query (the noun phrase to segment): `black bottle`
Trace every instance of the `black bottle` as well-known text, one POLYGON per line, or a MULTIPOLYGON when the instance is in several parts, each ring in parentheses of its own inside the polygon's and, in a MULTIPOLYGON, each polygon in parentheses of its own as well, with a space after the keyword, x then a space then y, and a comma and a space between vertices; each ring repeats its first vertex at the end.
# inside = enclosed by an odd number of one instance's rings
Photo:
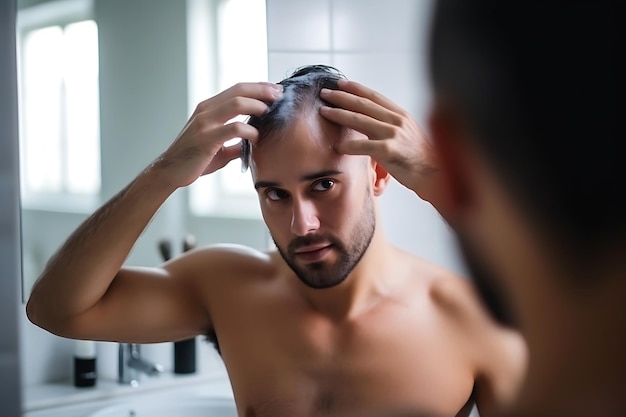
POLYGON ((79 387, 91 387, 95 386, 97 378, 96 365, 96 341, 80 340, 75 340, 73 364, 74 369, 73 376, 74 386, 79 387))
POLYGON ((193 338, 174 342, 174 374, 188 374, 196 372, 196 340, 194 336, 193 338))

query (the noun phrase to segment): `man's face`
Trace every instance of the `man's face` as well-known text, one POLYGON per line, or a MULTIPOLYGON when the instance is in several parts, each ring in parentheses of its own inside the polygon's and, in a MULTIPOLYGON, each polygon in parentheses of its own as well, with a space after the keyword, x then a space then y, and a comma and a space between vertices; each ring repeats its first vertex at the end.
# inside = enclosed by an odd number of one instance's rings
POLYGON ((327 288, 340 284, 351 272, 366 251, 374 234, 375 224, 375 210, 371 188, 372 170, 368 157, 340 155, 333 149, 333 144, 342 139, 346 131, 316 115, 306 113, 277 137, 267 138, 259 145, 254 148, 251 169, 264 219, 272 237, 281 255, 303 283, 312 288, 327 288))

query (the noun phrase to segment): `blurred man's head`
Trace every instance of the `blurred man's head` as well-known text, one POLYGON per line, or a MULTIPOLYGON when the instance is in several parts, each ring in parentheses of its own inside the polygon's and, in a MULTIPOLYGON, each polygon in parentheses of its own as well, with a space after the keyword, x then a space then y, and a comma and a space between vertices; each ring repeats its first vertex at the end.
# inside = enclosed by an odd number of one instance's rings
POLYGON ((528 344, 530 359, 526 383, 519 402, 527 415, 538 415, 537 409, 552 415, 624 415, 623 376, 626 371, 623 351, 626 346, 623 299, 626 294, 626 200, 623 196, 626 169, 621 151, 623 105, 616 99, 624 72, 619 70, 617 62, 623 49, 619 32, 623 26, 619 1, 557 2, 525 2, 437 0, 430 42, 430 69, 434 100, 430 129, 443 167, 442 196, 447 217, 458 233, 471 266, 476 265, 478 284, 495 304, 515 316, 528 344))
POLYGON ((287 263, 305 284, 313 288, 328 288, 343 282, 365 254, 375 233, 377 215, 374 197, 383 192, 388 175, 368 157, 343 155, 336 152, 334 146, 338 141, 349 140, 358 133, 330 122, 319 115, 319 108, 323 103, 318 95, 322 88, 337 89, 337 80, 344 76, 333 67, 319 66, 302 67, 288 78, 280 82, 283 86, 283 97, 272 104, 263 118, 253 117, 248 122, 259 130, 259 139, 254 146, 244 146, 248 155, 243 155, 249 162, 264 219, 279 251, 287 263))
MULTIPOLYGON (((616 86, 622 75, 617 72, 617 2, 556 2, 528 3, 441 0, 437 2, 430 43, 430 67, 435 103, 431 129, 447 163, 454 165, 452 183, 457 195, 458 223, 454 225, 473 248, 474 255, 485 264, 483 269, 497 271, 499 276, 507 276, 506 257, 491 246, 511 251, 531 241, 562 269, 558 275, 568 276, 572 285, 597 280, 597 265, 624 246, 626 227, 626 199, 622 198, 625 175, 623 157, 616 151, 618 126, 616 86), (480 192, 477 188, 504 199, 496 203, 504 213, 494 210, 491 221, 463 216, 480 211, 473 205, 480 192), (460 165, 469 163, 476 175, 468 178, 460 165), (513 220, 521 231, 504 225, 513 220), (475 247, 490 247, 483 253, 477 253, 475 247), (483 181, 477 187, 472 178, 483 181), (454 150, 463 149, 463 156, 454 150)), ((480 209, 484 215, 491 201, 483 198, 480 209)))

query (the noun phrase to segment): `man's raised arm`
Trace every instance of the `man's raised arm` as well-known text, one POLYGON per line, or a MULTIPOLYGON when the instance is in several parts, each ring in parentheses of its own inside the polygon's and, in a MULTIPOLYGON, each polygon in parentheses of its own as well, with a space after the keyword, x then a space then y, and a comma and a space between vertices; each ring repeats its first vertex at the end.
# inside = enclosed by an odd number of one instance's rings
POLYGON ((180 134, 168 149, 119 193, 93 214, 76 229, 49 261, 33 288, 26 307, 28 317, 35 324, 53 333, 70 338, 87 338, 97 340, 120 340, 131 336, 143 340, 158 340, 185 336, 177 328, 200 326, 207 316, 198 303, 193 303, 193 291, 184 284, 183 279, 173 279, 164 268, 121 268, 136 241, 159 208, 176 189, 189 185, 202 175, 212 173, 240 155, 240 145, 224 147, 224 143, 233 138, 240 137, 255 141, 258 132, 251 126, 240 122, 226 123, 239 114, 262 115, 270 102, 280 96, 279 88, 269 83, 241 83, 199 104, 180 134))

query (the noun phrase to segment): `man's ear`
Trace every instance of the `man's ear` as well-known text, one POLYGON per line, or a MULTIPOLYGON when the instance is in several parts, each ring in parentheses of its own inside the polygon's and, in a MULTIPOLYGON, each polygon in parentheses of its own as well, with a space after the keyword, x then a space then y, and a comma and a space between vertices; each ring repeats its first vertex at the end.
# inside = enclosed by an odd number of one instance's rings
POLYGON ((375 196, 379 196, 383 193, 387 186, 391 177, 387 170, 383 166, 379 164, 372 158, 370 158, 370 163, 374 173, 373 180, 372 189, 375 196))
POLYGON ((438 197, 436 208, 451 226, 455 227, 463 217, 472 202, 473 194, 472 186, 473 176, 473 168, 471 163, 470 150, 464 136, 468 134, 452 109, 436 103, 429 117, 430 134, 437 154, 441 172, 437 193, 438 197))

